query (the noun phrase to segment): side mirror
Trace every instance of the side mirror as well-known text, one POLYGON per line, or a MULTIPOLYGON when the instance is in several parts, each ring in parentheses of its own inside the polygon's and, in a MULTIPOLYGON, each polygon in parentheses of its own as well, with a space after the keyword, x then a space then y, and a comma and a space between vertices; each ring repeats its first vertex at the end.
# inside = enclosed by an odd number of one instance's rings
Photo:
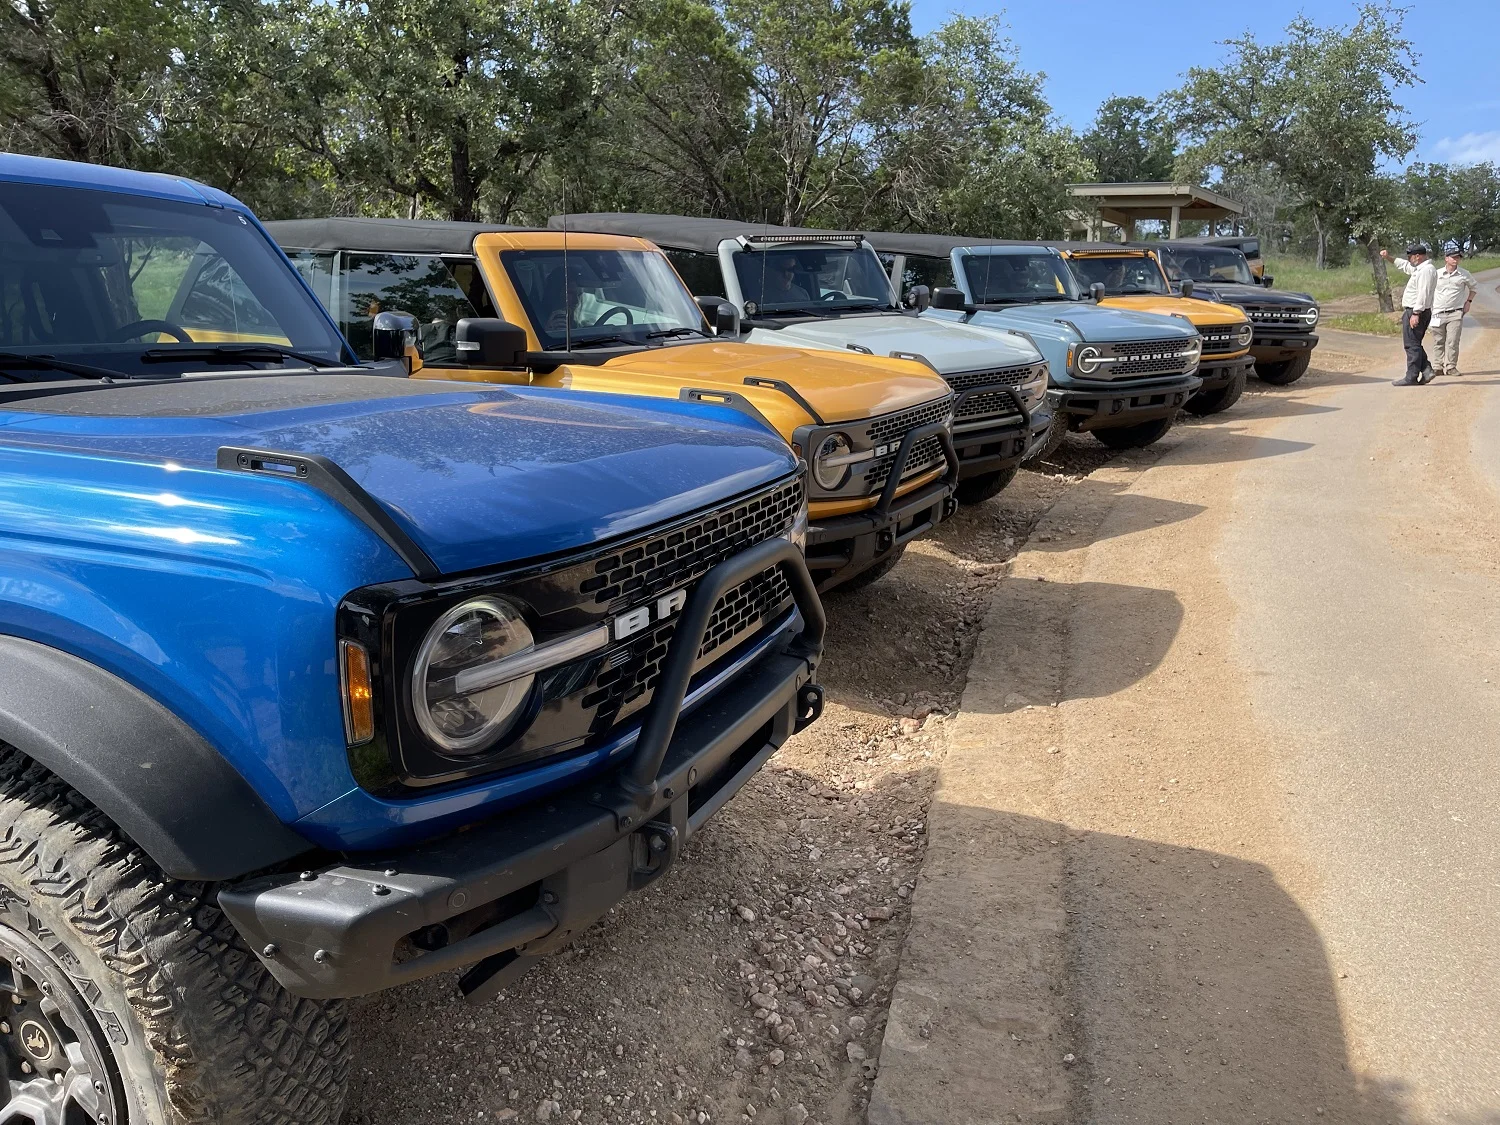
POLYGON ((736 306, 728 300, 714 296, 703 296, 695 298, 698 305, 708 319, 717 336, 738 337, 740 330, 740 314, 736 306))
POLYGON ((950 287, 937 287, 931 291, 931 307, 951 311, 965 311, 966 305, 964 294, 961 289, 950 287))
POLYGON ((1261 279, 1261 284, 1267 288, 1272 288, 1274 279, 1271 275, 1263 275, 1261 279))
POLYGON ((1192 279, 1188 278, 1183 280, 1180 284, 1180 293, 1183 298, 1191 298, 1194 290, 1194 283, 1192 279))
POLYGON ((1095 304, 1102 302, 1106 294, 1106 287, 1103 283, 1095 282, 1090 285, 1089 290, 1091 298, 1095 304))
POLYGON ((932 305, 932 291, 928 286, 919 284, 912 287, 906 294, 906 302, 907 306, 921 312, 932 305))
POLYGON ((392 310, 377 313, 372 320, 372 358, 377 361, 386 360, 398 360, 403 362, 409 375, 415 374, 423 368, 418 321, 415 316, 405 312, 392 310))
POLYGON ((455 330, 455 342, 458 360, 466 365, 489 368, 512 368, 525 366, 525 355, 528 349, 526 333, 523 328, 498 318, 463 318, 458 321, 455 330))

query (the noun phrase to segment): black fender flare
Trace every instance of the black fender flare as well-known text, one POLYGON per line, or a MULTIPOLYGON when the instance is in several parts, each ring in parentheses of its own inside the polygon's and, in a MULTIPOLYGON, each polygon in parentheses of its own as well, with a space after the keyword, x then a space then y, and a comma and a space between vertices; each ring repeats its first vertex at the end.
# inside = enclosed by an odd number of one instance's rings
POLYGON ((231 764, 182 719, 141 690, 96 665, 64 651, 23 638, 0 635, 0 739, 60 777, 105 814, 172 879, 221 882, 274 865, 311 849, 313 845, 284 824, 231 764))

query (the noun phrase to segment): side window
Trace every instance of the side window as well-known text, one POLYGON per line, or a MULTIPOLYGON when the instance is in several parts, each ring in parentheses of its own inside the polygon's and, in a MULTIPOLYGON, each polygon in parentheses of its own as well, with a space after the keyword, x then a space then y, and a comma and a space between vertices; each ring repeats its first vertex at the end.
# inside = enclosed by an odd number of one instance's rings
POLYGON ((950 258, 908 255, 905 260, 905 266, 901 286, 903 293, 915 285, 926 285, 931 289, 942 287, 958 287, 950 258))
POLYGON ((718 255, 682 250, 667 250, 666 255, 694 296, 710 296, 727 297, 718 255))
POLYGON ((287 253, 297 271, 302 275, 325 308, 331 309, 335 307, 333 287, 334 260, 335 256, 333 252, 294 250, 287 253))
POLYGON ((464 258, 447 259, 434 255, 409 255, 345 253, 342 279, 343 303, 338 315, 340 326, 359 357, 372 358, 372 318, 381 311, 407 311, 418 319, 425 363, 437 366, 458 366, 454 330, 459 319, 497 316, 475 261, 464 258))
POLYGON ((195 340, 220 341, 260 341, 284 344, 290 343, 273 317, 253 295, 235 270, 219 255, 200 255, 197 263, 186 272, 188 289, 178 297, 176 311, 166 317, 186 329, 195 340))

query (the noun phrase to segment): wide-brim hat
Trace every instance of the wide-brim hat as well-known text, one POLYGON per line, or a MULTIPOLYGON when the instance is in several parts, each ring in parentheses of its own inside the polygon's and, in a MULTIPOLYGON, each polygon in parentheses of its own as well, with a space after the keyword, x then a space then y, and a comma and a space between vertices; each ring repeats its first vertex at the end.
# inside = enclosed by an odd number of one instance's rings
POLYGON ((1408 245, 1405 252, 1408 256, 1416 254, 1430 255, 1431 251, 1429 246, 1426 243, 1418 241, 1408 245))

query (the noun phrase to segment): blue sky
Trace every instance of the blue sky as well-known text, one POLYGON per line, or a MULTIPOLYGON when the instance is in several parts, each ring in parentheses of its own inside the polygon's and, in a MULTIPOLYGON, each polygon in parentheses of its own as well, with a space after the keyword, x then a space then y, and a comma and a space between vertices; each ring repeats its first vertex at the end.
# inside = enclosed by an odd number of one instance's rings
MULTIPOLYGON (((1328 0, 1298 3, 1285 0, 1020 0, 913 0, 913 19, 918 32, 928 32, 955 11, 970 15, 1001 15, 1027 70, 1046 72, 1045 94, 1063 122, 1086 129, 1101 101, 1114 94, 1151 97, 1177 85, 1189 66, 1211 66, 1224 56, 1221 41, 1249 30, 1262 40, 1273 41, 1300 11, 1325 24, 1353 22, 1354 4, 1328 0)), ((1500 163, 1500 0, 1426 0, 1410 5, 1405 31, 1419 53, 1423 84, 1400 92, 1401 101, 1418 124, 1419 143, 1409 160, 1500 163)))

